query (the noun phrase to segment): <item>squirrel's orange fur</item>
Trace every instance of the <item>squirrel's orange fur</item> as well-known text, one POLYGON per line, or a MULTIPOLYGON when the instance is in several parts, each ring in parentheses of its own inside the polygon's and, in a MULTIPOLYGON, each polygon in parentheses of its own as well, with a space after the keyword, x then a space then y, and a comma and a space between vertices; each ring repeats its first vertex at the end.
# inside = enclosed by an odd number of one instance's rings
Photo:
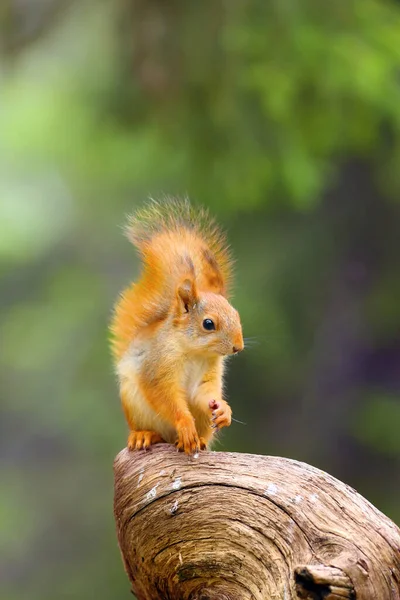
POLYGON ((223 357, 243 350, 243 340, 239 315, 227 300, 231 275, 232 262, 224 236, 205 210, 194 210, 188 202, 166 199, 164 203, 154 201, 130 218, 126 231, 129 238, 139 250, 143 263, 143 271, 140 279, 123 292, 117 304, 111 325, 113 354, 119 379, 122 405, 130 429, 128 448, 139 449, 161 441, 176 443, 179 449, 190 453, 206 447, 217 429, 231 424, 231 409, 222 398, 223 357))

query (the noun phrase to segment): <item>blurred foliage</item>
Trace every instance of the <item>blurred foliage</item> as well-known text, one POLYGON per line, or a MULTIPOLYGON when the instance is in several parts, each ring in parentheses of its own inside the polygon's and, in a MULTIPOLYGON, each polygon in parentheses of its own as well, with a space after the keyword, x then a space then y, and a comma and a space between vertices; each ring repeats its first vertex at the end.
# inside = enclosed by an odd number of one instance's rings
POLYGON ((352 428, 357 438, 361 439, 364 443, 370 444, 372 448, 378 447, 380 451, 396 457, 400 454, 400 404, 397 397, 385 396, 378 394, 365 399, 365 404, 352 428))
POLYGON ((314 0, 195 1, 119 0, 113 3, 69 0, 4 0, 0 9, 0 263, 1 275, 0 320, 1 433, 0 562, 1 596, 10 600, 127 597, 128 588, 117 548, 112 515, 112 458, 125 443, 126 434, 107 345, 107 324, 113 303, 120 289, 137 274, 137 262, 120 229, 126 214, 149 195, 168 193, 184 194, 209 207, 226 227, 238 262, 235 304, 241 313, 249 349, 232 363, 226 388, 236 417, 247 425, 236 423, 221 436, 220 449, 284 455, 313 463, 351 484, 395 520, 399 521, 400 465, 400 207, 397 199, 400 191, 400 4, 394 0, 352 0, 324 3, 314 0))

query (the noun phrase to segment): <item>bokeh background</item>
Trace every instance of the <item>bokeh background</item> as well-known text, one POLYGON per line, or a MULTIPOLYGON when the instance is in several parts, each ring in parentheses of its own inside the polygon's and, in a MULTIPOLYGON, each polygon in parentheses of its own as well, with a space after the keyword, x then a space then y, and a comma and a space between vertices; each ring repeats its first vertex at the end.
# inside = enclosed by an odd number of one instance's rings
POLYGON ((120 230, 126 215, 151 195, 180 194, 209 207, 227 230, 237 261, 235 305, 241 313, 246 337, 254 338, 245 352, 232 362, 226 389, 238 422, 222 434, 217 449, 281 455, 307 461, 352 485, 399 524, 400 520, 400 7, 399 1, 241 0, 209 1, 175 0, 2 0, 0 8, 1 63, 0 82, 0 379, 1 383, 0 450, 0 596, 6 600, 103 599, 131 597, 117 547, 112 510, 112 463, 115 454, 125 445, 126 433, 108 348, 107 324, 118 292, 139 272, 136 256, 120 230))

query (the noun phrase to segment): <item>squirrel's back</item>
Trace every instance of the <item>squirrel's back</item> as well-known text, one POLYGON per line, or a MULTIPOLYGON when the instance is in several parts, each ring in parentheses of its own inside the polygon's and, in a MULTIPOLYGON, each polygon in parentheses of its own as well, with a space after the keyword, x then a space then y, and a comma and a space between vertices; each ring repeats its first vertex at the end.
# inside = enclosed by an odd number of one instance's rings
POLYGON ((232 262, 225 236, 205 209, 193 207, 187 199, 181 200, 167 198, 163 201, 151 200, 144 209, 139 210, 130 217, 125 230, 128 238, 137 247, 143 263, 141 278, 124 292, 116 306, 111 328, 113 337, 112 349, 117 359, 122 356, 139 328, 165 319, 169 313, 178 286, 185 279, 193 280, 199 290, 216 293, 226 297, 229 292, 232 270, 232 262))

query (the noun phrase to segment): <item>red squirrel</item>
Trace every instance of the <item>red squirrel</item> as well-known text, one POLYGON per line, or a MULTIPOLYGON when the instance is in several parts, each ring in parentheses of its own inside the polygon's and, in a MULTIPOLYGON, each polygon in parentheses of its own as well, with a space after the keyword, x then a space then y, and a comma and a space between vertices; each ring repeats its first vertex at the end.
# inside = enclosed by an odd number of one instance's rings
POLYGON ((244 345, 239 314, 227 300, 232 273, 232 260, 225 236, 205 209, 194 209, 187 200, 167 199, 163 202, 153 201, 130 217, 126 230, 127 237, 138 249, 143 265, 140 279, 125 290, 116 304, 110 328, 112 336, 112 350, 119 382, 121 402, 130 431, 127 445, 130 450, 138 450, 160 442, 174 443, 179 450, 192 454, 208 447, 216 431, 231 424, 231 409, 223 397, 222 389, 225 357, 243 351, 244 345))

